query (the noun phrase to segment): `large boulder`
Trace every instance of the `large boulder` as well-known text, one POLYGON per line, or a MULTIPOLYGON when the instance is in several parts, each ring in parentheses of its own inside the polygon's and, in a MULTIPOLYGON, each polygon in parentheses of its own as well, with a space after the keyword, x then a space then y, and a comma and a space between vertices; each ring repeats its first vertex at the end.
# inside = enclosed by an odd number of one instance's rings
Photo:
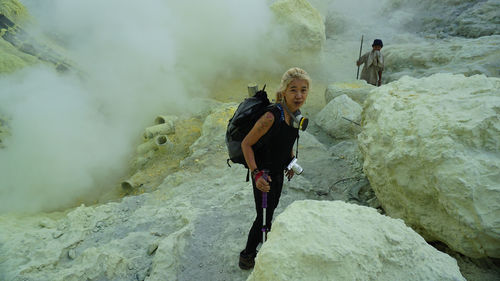
POLYGON ((374 90, 365 103, 362 120, 363 130, 358 139, 364 158, 364 170, 384 209, 390 216, 402 219, 428 240, 442 241, 453 249, 467 256, 477 258, 486 256, 500 258, 500 79, 478 75, 466 78, 462 75, 437 74, 423 79, 407 77, 374 90))
POLYGON ((375 209, 337 201, 319 201, 305 200, 294 202, 281 214, 276 219, 266 241, 257 255, 255 268, 247 280, 376 280, 464 280, 454 259, 427 244, 425 240, 399 220, 380 215, 375 209))
POLYGON ((362 107, 346 95, 342 95, 335 98, 326 105, 316 116, 315 123, 332 137, 338 139, 354 139, 361 130, 359 123, 360 117, 361 117, 362 107))
POLYGON ((321 49, 326 41, 325 26, 320 13, 306 0, 278 0, 271 5, 271 9, 274 13, 277 21, 285 27, 287 32, 290 49, 296 51, 317 51, 321 49))
POLYGON ((369 93, 375 86, 369 84, 364 80, 354 80, 356 81, 344 82, 339 82, 328 85, 327 89, 325 91, 325 100, 328 104, 334 98, 342 95, 346 95, 353 100, 361 105, 363 104, 365 99, 368 97, 369 93))

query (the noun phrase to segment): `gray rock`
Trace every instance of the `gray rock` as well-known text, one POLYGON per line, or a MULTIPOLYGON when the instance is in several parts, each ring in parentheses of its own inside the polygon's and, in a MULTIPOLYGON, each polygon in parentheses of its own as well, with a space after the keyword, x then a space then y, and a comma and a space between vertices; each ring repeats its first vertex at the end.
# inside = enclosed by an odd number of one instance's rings
POLYGON ((418 79, 406 77, 377 89, 365 103, 363 118, 366 122, 358 139, 364 158, 364 170, 384 209, 390 216, 403 219, 429 241, 440 241, 468 257, 500 257, 500 180, 500 130, 499 126, 500 90, 500 79, 478 75, 467 78, 462 75, 438 74, 426 78, 418 79))
POLYGON ((314 120, 316 124, 320 127, 332 137, 336 139, 354 139, 361 130, 360 121, 362 108, 359 104, 355 102, 346 95, 341 95, 331 101, 317 114, 314 120))
POLYGON ((339 82, 332 84, 328 85, 327 89, 325 91, 325 100, 327 105, 331 100, 337 97, 342 95, 346 95, 350 98, 357 103, 362 106, 365 100, 369 95, 370 91, 376 87, 369 84, 364 80, 355 80, 350 82, 339 82))
POLYGON ((429 245, 415 232, 402 221, 378 214, 374 209, 336 201, 320 201, 304 200, 295 202, 276 218, 268 238, 257 255, 255 268, 247 280, 385 280, 447 280, 451 281, 466 280, 461 274, 456 261, 452 258, 429 245))

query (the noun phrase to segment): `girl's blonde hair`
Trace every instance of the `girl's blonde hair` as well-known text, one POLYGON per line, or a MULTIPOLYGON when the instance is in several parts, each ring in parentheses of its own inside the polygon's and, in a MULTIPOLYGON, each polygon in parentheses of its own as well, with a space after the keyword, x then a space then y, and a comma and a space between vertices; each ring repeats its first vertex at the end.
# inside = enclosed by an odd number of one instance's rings
POLYGON ((311 79, 306 71, 302 69, 297 67, 293 67, 286 71, 283 75, 281 79, 279 90, 276 93, 276 103, 281 102, 283 98, 283 93, 291 82, 295 79, 301 79, 307 81, 309 88, 311 83, 311 79))

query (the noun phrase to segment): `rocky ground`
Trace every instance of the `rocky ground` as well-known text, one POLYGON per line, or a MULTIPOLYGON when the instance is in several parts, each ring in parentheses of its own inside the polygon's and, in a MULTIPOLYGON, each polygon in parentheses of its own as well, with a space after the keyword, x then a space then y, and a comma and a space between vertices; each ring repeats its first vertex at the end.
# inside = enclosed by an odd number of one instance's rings
MULTIPOLYGON (((110 202, 91 206, 83 206, 60 213, 40 214, 33 216, 0 216, 2 254, 0 258, 0 276, 7 280, 79 280, 87 278, 101 280, 245 280, 250 272, 240 270, 237 265, 238 253, 244 245, 247 231, 251 223, 253 206, 250 183, 245 182, 246 170, 239 166, 227 167, 224 140, 225 126, 237 103, 213 103, 204 101, 199 113, 185 119, 179 118, 175 132, 169 136, 174 145, 169 152, 161 148, 152 151, 144 165, 134 166, 138 162, 133 160, 131 176, 139 174, 142 181, 139 188, 120 191, 110 202)), ((276 216, 294 201, 303 199, 326 200, 339 200, 376 208, 383 212, 362 170, 363 160, 355 139, 335 140, 312 122, 310 129, 300 135, 299 158, 305 172, 286 183, 276 216)), ((455 257, 466 280, 497 280, 498 262, 491 259, 473 260, 450 250, 440 243, 432 246, 455 257)), ((312 100, 309 108, 322 107, 312 100)), ((135 160, 145 155, 135 154, 135 160)))

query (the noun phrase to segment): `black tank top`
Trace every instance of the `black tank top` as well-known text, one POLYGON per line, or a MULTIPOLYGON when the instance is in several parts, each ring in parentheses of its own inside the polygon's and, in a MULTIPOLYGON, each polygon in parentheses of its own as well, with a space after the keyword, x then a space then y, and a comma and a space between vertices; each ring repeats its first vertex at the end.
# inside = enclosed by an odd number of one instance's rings
POLYGON ((256 162, 258 169, 269 169, 273 173, 282 173, 291 160, 291 155, 294 143, 298 135, 298 129, 289 126, 285 121, 283 111, 279 105, 274 105, 271 109, 271 111, 274 115, 275 119, 272 128, 262 137, 267 139, 265 139, 263 147, 256 152, 255 155, 256 162))

